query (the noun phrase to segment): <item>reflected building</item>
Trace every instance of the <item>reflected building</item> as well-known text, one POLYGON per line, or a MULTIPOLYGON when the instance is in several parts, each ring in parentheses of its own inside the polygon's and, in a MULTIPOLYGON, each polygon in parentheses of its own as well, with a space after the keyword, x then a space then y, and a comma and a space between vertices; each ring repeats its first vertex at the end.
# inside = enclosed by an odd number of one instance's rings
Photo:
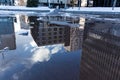
MULTIPOLYGON (((114 3, 115 0, 93 0, 93 6, 96 7, 112 7, 114 3)), ((117 0, 116 5, 116 7, 120 7, 120 0, 117 0)))
POLYGON ((119 59, 120 45, 120 33, 119 35, 120 29, 120 23, 116 21, 110 21, 102 20, 90 19, 86 21, 85 29, 84 33, 84 37, 82 50, 82 54, 80 70, 80 80, 90 80, 88 79, 95 80, 118 80, 120 79, 120 75, 119 73, 120 71, 119 66, 120 66, 119 62, 120 58, 119 59))
POLYGON ((65 41, 65 27, 58 27, 52 26, 54 27, 49 27, 41 28, 40 26, 39 31, 39 33, 37 41, 38 45, 41 46, 55 44, 64 43, 65 41))
POLYGON ((32 30, 31 28, 31 32, 32 34, 34 39, 38 45, 38 46, 42 46, 56 44, 61 44, 59 43, 64 44, 66 40, 67 43, 64 45, 70 45, 68 44, 69 42, 69 38, 68 40, 69 33, 68 32, 70 31, 69 27, 64 25, 65 24, 59 24, 55 22, 57 21, 51 21, 42 19, 38 21, 37 22, 37 18, 33 17, 30 18, 32 18, 30 22, 31 22, 31 26, 33 26, 32 30))
POLYGON ((73 51, 78 50, 82 48, 83 38, 84 26, 85 22, 85 18, 80 18, 79 22, 78 23, 77 21, 78 25, 74 25, 73 27, 73 24, 71 28, 70 26, 70 45, 65 47, 68 51, 73 51))
POLYGON ((69 51, 73 51, 78 50, 82 48, 82 43, 83 35, 84 25, 85 19, 79 19, 78 17, 74 18, 72 17, 56 16, 42 16, 38 18, 33 16, 33 17, 31 16, 29 20, 30 22, 31 27, 32 25, 31 32, 31 33, 35 41, 38 45, 38 46, 42 46, 56 44, 64 44, 65 48, 69 51))
POLYGON ((15 49, 16 49, 15 35, 14 28, 14 22, 12 17, 0 17, 0 49, 2 49, 6 47, 10 47, 8 48, 12 50, 15 49))
POLYGON ((0 0, 0 5, 14 5, 14 0, 0 0))
MULTIPOLYGON (((40 5, 48 6, 50 2, 51 7, 57 8, 55 7, 57 6, 61 6, 59 7, 64 8, 66 6, 64 5, 71 6, 71 0, 39 0, 40 5)), ((77 0, 73 0, 76 6, 77 3, 77 0)))
POLYGON ((36 43, 39 33, 39 23, 37 19, 39 17, 34 16, 30 16, 28 17, 29 23, 28 23, 30 26, 31 34, 33 38, 35 41, 36 43))

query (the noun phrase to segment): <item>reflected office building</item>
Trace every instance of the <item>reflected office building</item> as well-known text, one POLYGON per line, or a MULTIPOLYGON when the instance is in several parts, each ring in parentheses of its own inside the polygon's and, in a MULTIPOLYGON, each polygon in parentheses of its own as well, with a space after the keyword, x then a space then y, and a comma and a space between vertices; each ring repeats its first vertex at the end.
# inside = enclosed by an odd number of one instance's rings
POLYGON ((79 20, 78 18, 74 19, 74 22, 73 19, 69 17, 58 16, 54 17, 56 16, 52 16, 46 17, 48 16, 43 17, 43 16, 38 19, 40 20, 35 20, 35 17, 31 19, 30 23, 31 22, 32 24, 30 25, 34 27, 31 30, 32 35, 35 41, 38 45, 39 46, 51 45, 56 44, 63 44, 65 46, 66 50, 71 51, 77 50, 81 49, 82 42, 82 38, 83 30, 80 25, 80 24, 77 23, 80 22, 75 20, 79 20), (57 22, 56 20, 57 18, 57 22))
POLYGON ((8 48, 12 50, 15 49, 16 49, 15 35, 14 28, 14 22, 12 17, 8 17, 4 16, 6 17, 0 17, 0 49, 2 49, 6 47, 10 47, 8 48))
POLYGON ((12 5, 13 7, 14 3, 14 0, 0 0, 0 5, 12 5))
POLYGON ((120 23, 117 21, 102 20, 90 19, 92 20, 87 20, 86 22, 84 34, 83 46, 82 53, 81 63, 80 70, 80 80, 120 80, 120 73, 119 75, 120 69, 120 37, 120 23))

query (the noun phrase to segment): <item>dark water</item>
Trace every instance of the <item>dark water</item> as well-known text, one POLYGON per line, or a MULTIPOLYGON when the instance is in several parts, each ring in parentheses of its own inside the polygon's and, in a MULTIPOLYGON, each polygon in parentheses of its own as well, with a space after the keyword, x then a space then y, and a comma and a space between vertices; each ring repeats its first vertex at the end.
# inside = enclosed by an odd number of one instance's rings
POLYGON ((79 71, 80 61, 79 63, 80 59, 80 51, 76 51, 76 53, 70 54, 57 54, 53 56, 52 57, 50 61, 41 63, 39 62, 32 66, 32 68, 30 69, 25 70, 23 73, 20 73, 20 77, 19 80, 40 80, 38 79, 45 80, 79 80, 79 71))
POLYGON ((79 80, 80 59, 80 52, 82 51, 76 51, 72 53, 58 53, 50 57, 52 58, 49 61, 45 62, 37 62, 29 68, 25 68, 25 65, 24 65, 17 63, 16 64, 13 68, 11 65, 11 69, 6 70, 4 73, 5 74, 0 75, 0 80, 79 80))

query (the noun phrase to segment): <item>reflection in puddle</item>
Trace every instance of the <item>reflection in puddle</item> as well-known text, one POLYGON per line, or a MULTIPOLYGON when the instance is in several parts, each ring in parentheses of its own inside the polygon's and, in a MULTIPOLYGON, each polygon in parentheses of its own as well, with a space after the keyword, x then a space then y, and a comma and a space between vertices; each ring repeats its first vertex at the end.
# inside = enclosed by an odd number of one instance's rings
MULTIPOLYGON (((62 80, 64 76, 64 79, 74 80, 72 79, 75 78, 75 80, 79 80, 79 70, 80 50, 78 50, 74 52, 67 52, 64 46, 64 42, 69 40, 70 41, 67 37, 67 35, 65 34, 68 29, 64 31, 65 26, 60 28, 60 26, 56 27, 55 27, 51 30, 55 30, 59 28, 62 31, 55 31, 47 32, 52 34, 56 32, 60 32, 60 34, 55 34, 57 38, 50 39, 55 43, 52 43, 52 45, 47 42, 47 44, 39 46, 40 47, 36 46, 39 44, 36 44, 38 39, 35 40, 33 33, 31 37, 32 29, 30 32, 28 25, 15 19, 14 26, 10 26, 11 25, 5 27, 1 26, 0 27, 1 28, 0 31, 1 32, 0 36, 4 35, 6 35, 6 34, 11 36, 12 33, 12 38, 8 38, 10 37, 8 35, 6 40, 2 40, 2 38, 0 38, 1 44, 2 42, 7 40, 8 44, 5 45, 2 49, 6 46, 8 46, 13 50, 10 50, 6 52, 4 52, 4 60, 1 55, 0 58, 0 80, 36 80, 36 77, 43 80, 52 79, 52 80, 55 78, 58 80, 62 80), (8 45, 11 44, 12 46, 16 45, 15 48, 11 48, 12 47, 8 45), (11 32, 7 34, 9 31, 10 29, 11 31, 11 32), (6 33, 2 33, 2 31, 5 32, 6 32, 6 33), (8 31, 3 31, 5 30, 9 30, 8 31), (58 39, 58 37, 61 37, 61 38, 58 39), (3 27, 4 28, 6 29, 3 30, 3 27), (10 41, 14 40, 13 41, 13 42, 10 41), (22 25, 22 30, 21 28, 22 25), (60 35, 61 34, 62 32, 62 35, 60 35), (67 54, 70 53, 72 54, 67 54), (73 73, 75 74, 70 74, 73 73), (67 74, 66 76, 64 75, 67 74), (28 76, 30 77, 25 77, 28 76), (14 33, 14 37, 13 35, 14 33), (64 73, 63 71, 64 69, 64 73), (54 77, 55 75, 56 77, 54 77), (61 39, 63 40, 60 40, 61 39), (54 41, 55 40, 57 41, 54 41)), ((13 25, 13 17, 7 19, 12 19, 12 20, 7 21, 9 22, 13 25)), ((1 24, 2 25, 6 26, 5 25, 2 21, 1 24)), ((46 31, 46 29, 48 30, 50 28, 44 28, 46 31)), ((19 17, 18 15, 16 19, 20 18, 19 17)), ((69 46, 68 44, 70 43, 67 43, 68 47, 69 46)), ((5 36, 3 36, 4 39, 5 36)), ((3 45, 4 44, 0 45, 3 46, 3 45)), ((1 16, 0 18, 2 18, 1 16)), ((49 37, 51 37, 50 35, 49 37)), ((48 38, 47 36, 46 38, 48 38)))
MULTIPOLYGON (((115 22, 116 21, 110 20, 111 24, 108 19, 99 18, 95 19, 89 19, 81 18, 78 16, 74 16, 70 14, 64 14, 64 12, 61 16, 58 12, 58 16, 50 14, 42 16, 29 16, 29 17, 21 15, 15 15, 16 19, 12 17, 0 17, 0 54, 2 55, 1 50, 5 50, 3 49, 9 46, 10 50, 4 52, 4 56, 1 56, 0 57, 0 80, 39 80, 37 79, 46 80, 79 80, 79 76, 82 75, 81 79, 84 79, 85 74, 92 73, 89 77, 94 76, 93 74, 95 74, 100 71, 97 71, 99 67, 96 67, 96 65, 100 67, 100 69, 98 70, 104 70, 102 66, 99 65, 102 64, 102 61, 108 63, 114 64, 112 62, 110 57, 114 57, 112 59, 118 63, 119 56, 112 55, 115 53, 119 53, 119 47, 118 49, 119 43, 119 23, 115 22), (81 49, 82 47, 82 51, 81 68, 80 66, 81 49), (13 24, 13 19, 15 19, 14 22, 14 27, 13 24), (102 53, 99 56, 98 53, 102 53), (102 51, 107 51, 103 54, 104 52, 102 51), (103 56, 104 58, 100 57, 103 56), (105 59, 110 59, 108 60, 105 59), (101 62, 98 61, 100 60, 101 62), (98 64, 95 63, 100 63, 98 64)), ((112 73, 112 69, 111 66, 107 65, 108 64, 103 64, 104 66, 108 66, 107 69, 111 70, 112 73)), ((116 66, 112 65, 115 69, 120 69, 118 67, 116 68, 116 66)), ((101 71, 104 74, 101 76, 105 76, 104 71, 101 71)), ((120 71, 119 70, 116 70, 115 74, 116 73, 120 71)), ((99 79, 94 79, 97 80, 99 79)))
MULTIPOLYGON (((118 48, 115 47, 117 46, 109 46, 110 43, 114 43, 115 45, 119 46, 119 24, 117 24, 111 21, 111 23, 109 23, 109 19, 105 20, 100 18, 94 19, 88 19, 82 18, 78 16, 74 16, 70 14, 63 13, 62 15, 58 13, 60 15, 54 15, 50 14, 42 16, 31 16, 15 15, 15 17, 0 17, 0 54, 2 55, 1 50, 7 50, 6 46, 10 48, 10 50, 4 52, 4 56, 0 56, 0 80, 39 80, 37 79, 46 80, 79 80, 79 71, 82 76, 81 79, 83 78, 84 80, 84 74, 88 74, 86 73, 82 73, 88 70, 97 70, 96 65, 94 61, 98 62, 102 55, 96 55, 99 53, 103 51, 103 50, 107 50, 107 52, 114 53, 118 51, 119 54, 118 48), (82 47, 82 54, 81 68, 80 66, 81 49, 82 47), (110 50, 113 50, 113 51, 110 52, 110 50), (102 49, 98 48, 101 47, 102 49), (91 56, 94 55, 96 56, 91 56)), ((115 61, 119 61, 119 57, 114 56, 115 60, 115 61)), ((89 77, 93 76, 96 72, 93 71, 91 75, 92 76, 87 76, 89 77)), ((107 61, 108 60, 101 58, 103 62, 107 61)), ((105 54, 104 58, 110 55, 106 54, 105 54)), ((106 58, 109 59, 111 58, 106 58)))
POLYGON ((13 22, 13 18, 12 17, 8 17, 4 16, 5 17, 0 17, 0 49, 2 49, 6 47, 10 47, 8 48, 14 50, 12 49, 16 49, 15 36, 14 27, 12 26, 14 26, 13 22))
POLYGON ((58 13, 55 14, 59 14, 57 16, 52 14, 53 15, 49 14, 45 16, 41 16, 37 17, 33 16, 30 16, 29 19, 30 26, 32 26, 31 31, 31 33, 34 39, 38 46, 50 45, 55 44, 64 44, 65 48, 69 51, 73 51, 81 49, 82 43, 82 38, 83 34, 84 26, 85 19, 83 18, 80 19, 79 17, 74 17, 68 16, 66 15, 65 17, 62 15, 58 13))
MULTIPOLYGON (((42 16, 33 16, 15 15, 15 17, 8 18, 11 25, 13 24, 13 18, 14 20, 14 26, 5 27, 1 26, 2 25, 8 25, 8 22, 7 24, 3 23, 0 23, 0 29, 1 27, 0 32, 8 32, 11 31, 11 32, 7 34, 8 35, 12 36, 12 39, 7 36, 8 38, 4 40, 0 37, 0 43, 3 45, 2 41, 6 41, 7 39, 6 46, 12 47, 8 45, 10 44, 16 48, 9 48, 13 50, 10 50, 4 53, 4 60, 1 55, 0 58, 0 80, 35 80, 39 79, 44 80, 79 80, 79 76, 80 60, 82 44, 83 34, 86 19, 85 18, 81 18, 78 16, 74 16, 68 13, 62 13, 62 16, 60 13, 58 16, 50 14, 42 16), (8 30, 9 31, 4 31, 4 30, 8 30), (1 29, 6 28, 3 30, 1 29), (10 28, 12 29, 7 29, 10 28)), ((5 33, 1 33, 0 36, 5 35, 6 35, 5 33)), ((4 21, 6 20, 2 20, 0 21, 4 21)))

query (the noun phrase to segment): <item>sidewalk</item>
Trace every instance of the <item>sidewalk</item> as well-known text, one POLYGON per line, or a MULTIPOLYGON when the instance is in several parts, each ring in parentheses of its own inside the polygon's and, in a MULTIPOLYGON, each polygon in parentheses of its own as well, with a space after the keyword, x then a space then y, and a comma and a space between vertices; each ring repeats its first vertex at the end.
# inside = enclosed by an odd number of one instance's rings
POLYGON ((120 14, 120 7, 115 7, 113 11, 112 8, 113 7, 83 7, 77 8, 79 7, 73 7, 75 8, 70 8, 61 10, 61 12, 64 12, 76 14, 96 14, 100 15, 105 14, 111 14, 109 15, 113 14, 117 15, 120 14))
POLYGON ((32 7, 19 6, 0 6, 0 10, 11 11, 28 11, 41 12, 50 12, 51 9, 47 7, 39 7, 35 8, 37 7, 34 7, 30 8, 32 7))

